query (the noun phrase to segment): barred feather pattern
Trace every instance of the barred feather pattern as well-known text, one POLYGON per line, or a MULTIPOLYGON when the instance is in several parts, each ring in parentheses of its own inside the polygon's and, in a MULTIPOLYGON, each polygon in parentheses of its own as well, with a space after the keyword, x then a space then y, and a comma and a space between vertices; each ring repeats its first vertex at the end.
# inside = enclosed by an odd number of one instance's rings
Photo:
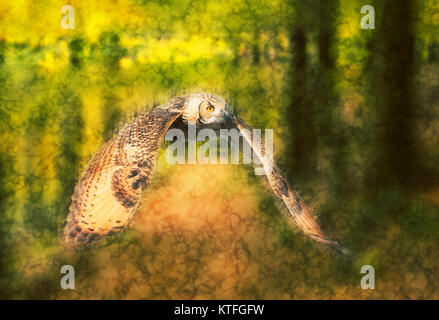
POLYGON ((166 105, 155 108, 148 113, 142 114, 129 123, 114 137, 100 148, 85 169, 80 179, 75 187, 69 212, 63 234, 63 239, 66 246, 71 247, 87 244, 104 236, 121 232, 128 224, 136 211, 142 192, 152 179, 159 150, 162 140, 169 127, 184 111, 185 99, 181 97, 177 97, 170 100, 166 105))
POLYGON ((263 166, 271 188, 278 199, 282 200, 291 215, 300 229, 308 236, 314 240, 329 246, 338 252, 344 254, 350 254, 349 250, 340 247, 338 243, 329 239, 323 232, 319 226, 310 209, 296 192, 292 190, 287 180, 278 167, 274 163, 273 155, 266 154, 265 148, 264 144, 252 137, 253 128, 243 120, 235 116, 232 116, 232 121, 246 141, 250 144, 254 152, 259 159, 263 166))

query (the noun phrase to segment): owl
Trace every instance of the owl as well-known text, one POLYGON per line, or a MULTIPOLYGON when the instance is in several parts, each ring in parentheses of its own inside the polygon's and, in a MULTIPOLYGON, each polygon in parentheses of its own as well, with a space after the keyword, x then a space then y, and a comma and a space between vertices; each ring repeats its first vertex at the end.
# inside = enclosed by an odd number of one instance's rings
POLYGON ((310 209, 291 187, 282 173, 273 162, 267 163, 265 150, 260 141, 252 138, 253 129, 243 120, 234 115, 222 97, 209 93, 198 93, 180 97, 174 97, 164 104, 136 117, 115 136, 101 147, 88 164, 75 187, 63 235, 63 242, 68 247, 81 247, 103 237, 122 232, 134 216, 143 191, 150 183, 153 176, 159 151, 163 138, 170 127, 192 124, 199 128, 236 128, 258 156, 275 197, 282 201, 301 230, 311 238, 344 253, 337 243, 327 238, 317 223, 310 209))

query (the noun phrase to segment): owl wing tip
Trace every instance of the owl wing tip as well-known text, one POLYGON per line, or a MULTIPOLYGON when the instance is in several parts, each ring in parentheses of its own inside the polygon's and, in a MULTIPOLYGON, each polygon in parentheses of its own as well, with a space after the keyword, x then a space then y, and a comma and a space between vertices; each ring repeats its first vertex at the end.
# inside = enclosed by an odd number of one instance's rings
POLYGON ((350 256, 353 254, 351 250, 347 248, 342 246, 336 241, 329 240, 328 238, 323 238, 325 239, 319 238, 314 238, 315 241, 322 243, 326 245, 335 251, 339 254, 345 256, 350 256))
POLYGON ((83 229, 76 225, 72 223, 68 223, 64 228, 61 241, 64 248, 67 250, 79 249, 88 245, 92 242, 102 237, 102 236, 94 232, 91 232, 87 230, 83 229))

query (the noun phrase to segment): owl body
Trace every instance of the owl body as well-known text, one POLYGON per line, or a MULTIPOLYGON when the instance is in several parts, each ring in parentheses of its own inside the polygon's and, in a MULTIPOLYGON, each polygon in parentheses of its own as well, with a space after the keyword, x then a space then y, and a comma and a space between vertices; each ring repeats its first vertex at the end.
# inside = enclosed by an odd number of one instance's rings
MULTIPOLYGON (((250 133, 254 130, 242 120, 232 114, 223 98, 206 92, 181 97, 175 97, 166 104, 139 116, 126 125, 117 135, 103 145, 86 167, 75 188, 64 232, 64 243, 69 247, 86 244, 101 237, 122 231, 128 224, 132 218, 140 201, 142 192, 152 180, 159 149, 164 136, 171 125, 183 124, 186 130, 189 124, 196 125, 197 130, 203 128, 219 128, 229 125, 238 129, 240 133, 255 151, 262 150, 260 156, 266 156, 264 148, 250 133)), ((276 197, 282 201, 302 231, 316 241, 338 248, 338 244, 328 239, 319 227, 310 209, 291 188, 286 179, 274 163, 269 165, 263 162, 268 181, 276 197)))

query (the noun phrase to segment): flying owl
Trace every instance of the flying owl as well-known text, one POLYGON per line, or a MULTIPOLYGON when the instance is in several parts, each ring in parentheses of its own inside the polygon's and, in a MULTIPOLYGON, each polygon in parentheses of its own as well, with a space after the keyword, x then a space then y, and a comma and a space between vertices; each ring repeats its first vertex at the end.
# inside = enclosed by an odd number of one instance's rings
POLYGON ((153 176, 160 146, 167 131, 174 124, 195 124, 197 128, 212 127, 235 127, 255 151, 261 162, 274 195, 283 202, 301 230, 312 239, 343 252, 337 243, 327 238, 318 225, 310 209, 292 189, 284 176, 274 163, 267 164, 264 149, 256 139, 252 139, 253 129, 231 112, 225 100, 217 95, 206 93, 199 93, 170 99, 167 103, 137 117, 123 127, 119 133, 103 145, 88 164, 75 188, 62 238, 67 247, 76 247, 87 244, 97 239, 123 231, 135 214, 143 191, 149 184, 153 176))

